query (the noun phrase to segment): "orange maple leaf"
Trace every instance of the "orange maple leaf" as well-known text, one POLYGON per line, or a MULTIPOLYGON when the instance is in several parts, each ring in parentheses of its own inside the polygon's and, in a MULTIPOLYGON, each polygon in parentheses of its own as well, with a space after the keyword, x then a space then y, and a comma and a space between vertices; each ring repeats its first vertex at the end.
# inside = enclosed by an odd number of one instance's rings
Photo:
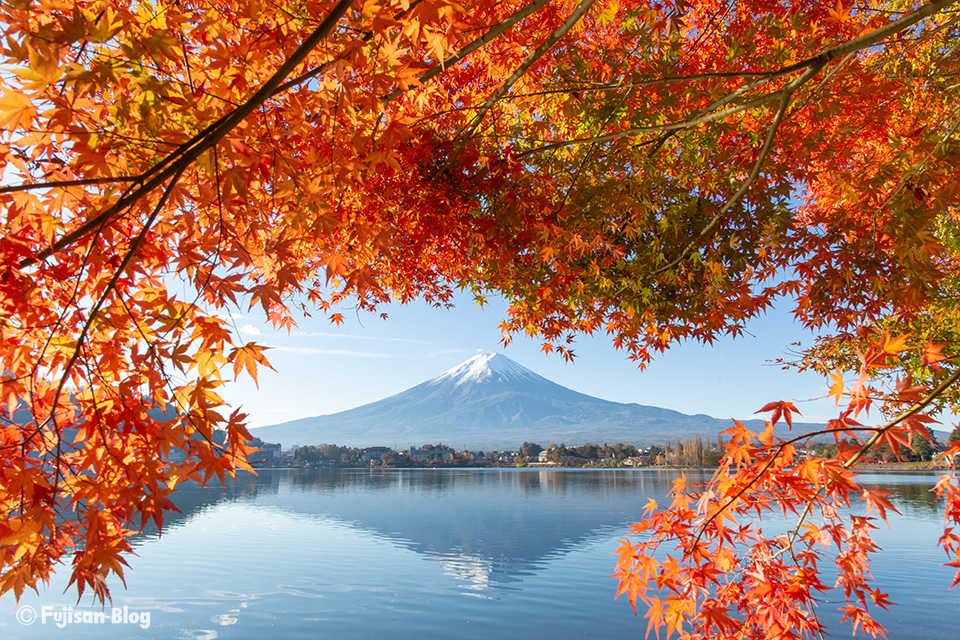
POLYGON ((271 369, 274 369, 262 353, 269 348, 250 342, 242 347, 235 348, 232 352, 230 357, 233 359, 233 368, 235 379, 237 378, 241 370, 245 370, 251 376, 258 388, 257 369, 259 365, 263 365, 271 369))
POLYGON ((942 354, 942 350, 946 344, 935 344, 929 339, 924 348, 924 352, 921 358, 921 363, 939 373, 942 373, 942 368, 938 363, 949 358, 942 354))
POLYGON ((888 509, 896 513, 900 513, 886 497, 892 494, 875 486, 872 490, 864 490, 860 499, 866 501, 866 511, 869 515, 871 508, 875 508, 883 521, 887 524, 887 518, 886 513, 888 509))

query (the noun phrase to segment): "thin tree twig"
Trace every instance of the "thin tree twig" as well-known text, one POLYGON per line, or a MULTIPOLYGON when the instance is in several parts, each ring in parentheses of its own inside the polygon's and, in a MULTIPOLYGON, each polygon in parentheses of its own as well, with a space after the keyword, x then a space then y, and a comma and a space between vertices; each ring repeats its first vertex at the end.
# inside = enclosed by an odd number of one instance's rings
POLYGON ((174 174, 150 215, 143 225, 138 235, 131 243, 124 258, 116 270, 97 301, 93 306, 77 340, 71 357, 65 366, 54 394, 47 420, 40 424, 34 432, 23 439, 24 444, 37 434, 46 422, 52 422, 56 428, 56 411, 60 401, 60 397, 70 375, 71 370, 81 355, 86 338, 100 310, 109 296, 115 289, 123 273, 129 265, 145 239, 147 233, 161 212, 177 183, 182 172, 174 174))
MULTIPOLYGON (((492 41, 508 30, 518 22, 537 11, 551 1, 549 0, 536 0, 526 5, 466 46, 454 53, 419 76, 416 82, 423 84, 492 41)), ((401 93, 401 89, 396 89, 382 99, 389 102, 401 93)))
POLYGON ((818 73, 820 68, 814 67, 809 69, 786 88, 784 90, 773 121, 768 130, 766 138, 750 174, 740 187, 725 203, 704 229, 684 247, 679 256, 666 265, 652 272, 650 276, 656 276, 678 266, 703 239, 712 234, 724 215, 739 202, 759 176, 762 168, 772 148, 778 129, 784 118, 794 92, 808 80, 818 73))
POLYGON ((132 183, 141 180, 142 176, 119 176, 115 177, 108 177, 71 180, 24 184, 0 187, 0 194, 19 192, 44 189, 63 188, 78 186, 119 183, 132 183))
POLYGON ((567 19, 530 54, 504 83, 490 96, 471 121, 458 137, 461 141, 457 148, 461 148, 464 141, 473 136, 485 116, 497 101, 505 95, 519 79, 525 75, 529 68, 555 45, 572 27, 576 25, 596 0, 582 0, 567 19))

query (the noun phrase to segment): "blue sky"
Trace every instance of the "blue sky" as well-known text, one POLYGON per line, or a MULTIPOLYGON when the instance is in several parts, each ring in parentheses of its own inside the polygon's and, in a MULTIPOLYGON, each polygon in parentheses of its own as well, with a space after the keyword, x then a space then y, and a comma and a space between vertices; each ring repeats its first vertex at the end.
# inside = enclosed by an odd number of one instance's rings
POLYGON ((794 399, 805 421, 821 421, 833 416, 833 402, 823 399, 828 386, 821 376, 785 371, 767 362, 785 354, 789 343, 800 340, 809 345, 813 336, 796 325, 786 309, 773 311, 747 325, 747 333, 736 339, 724 339, 709 347, 693 343, 680 345, 660 356, 642 372, 604 336, 581 337, 575 345, 576 361, 567 364, 558 354, 543 355, 538 342, 519 336, 506 348, 501 347, 498 325, 505 314, 506 304, 495 299, 481 309, 464 296, 452 310, 435 309, 422 303, 387 306, 388 320, 375 315, 344 312, 346 319, 338 328, 322 317, 298 320, 299 328, 291 334, 274 331, 254 314, 236 315, 233 320, 242 337, 273 348, 266 353, 277 372, 261 369, 258 390, 247 377, 223 387, 220 394, 234 406, 241 406, 250 416, 250 426, 256 427, 345 410, 389 396, 436 376, 480 352, 500 352, 541 375, 574 390, 609 400, 657 406, 689 413, 704 413, 720 418, 747 418, 770 400, 794 399))

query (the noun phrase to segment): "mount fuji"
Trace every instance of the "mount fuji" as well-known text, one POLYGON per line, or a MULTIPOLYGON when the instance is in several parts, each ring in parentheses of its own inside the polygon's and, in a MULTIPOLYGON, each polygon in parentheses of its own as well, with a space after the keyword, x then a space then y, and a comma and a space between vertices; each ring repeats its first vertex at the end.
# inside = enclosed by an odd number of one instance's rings
POLYGON ((537 442, 544 446, 552 442, 572 444, 619 442, 638 445, 660 443, 666 438, 687 437, 699 433, 709 437, 733 425, 729 420, 719 420, 703 414, 691 415, 656 407, 608 401, 580 393, 554 383, 501 354, 480 354, 434 378, 391 397, 339 413, 306 418, 254 429, 250 433, 268 442, 280 442, 286 446, 330 443, 353 446, 386 445, 400 447, 442 442, 458 448, 516 448, 524 441, 537 442))

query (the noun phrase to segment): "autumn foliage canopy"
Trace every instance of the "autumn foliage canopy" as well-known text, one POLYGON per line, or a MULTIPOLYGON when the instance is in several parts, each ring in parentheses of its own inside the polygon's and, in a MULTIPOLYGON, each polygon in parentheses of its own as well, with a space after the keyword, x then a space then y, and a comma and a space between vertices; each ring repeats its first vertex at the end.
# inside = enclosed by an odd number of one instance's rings
MULTIPOLYGON (((325 313, 336 323, 345 304, 373 311, 387 301, 449 302, 455 290, 501 295, 511 303, 503 334, 527 333, 567 358, 576 334, 603 332, 641 364, 678 340, 712 341, 776 304, 792 305, 796 320, 824 335, 793 364, 830 374, 840 416, 823 430, 842 444, 835 459, 801 458, 796 442, 775 439, 771 426, 796 412, 790 403, 772 403, 766 431, 732 427, 724 463, 710 487, 676 486, 672 504, 652 507, 637 529, 644 542, 624 542, 617 568, 622 593, 647 604, 651 628, 701 637, 812 637, 819 631, 813 603, 823 588, 827 545, 856 630, 878 631, 869 611, 887 601, 869 586, 870 518, 848 515, 846 503, 860 498, 882 518, 890 503, 856 483, 856 464, 882 443, 895 450, 928 433, 932 413, 956 402, 956 365, 960 174, 960 11, 955 0, 855 4, 777 0, 496 0, 292 0, 11 0, 0 5, 0 374, 0 592, 22 593, 65 564, 78 588, 106 598, 108 575, 121 575, 130 534, 171 508, 170 493, 184 480, 221 480, 247 466, 244 415, 225 406, 216 391, 225 380, 269 365, 260 346, 240 341, 227 312, 257 305, 277 327, 292 327, 300 311, 325 313), (773 507, 798 514, 796 530, 765 538, 749 519, 773 507)), ((949 473, 936 488, 947 500, 946 561, 957 567, 960 486, 949 473)), ((960 447, 954 443, 943 456, 951 467, 960 447)))

